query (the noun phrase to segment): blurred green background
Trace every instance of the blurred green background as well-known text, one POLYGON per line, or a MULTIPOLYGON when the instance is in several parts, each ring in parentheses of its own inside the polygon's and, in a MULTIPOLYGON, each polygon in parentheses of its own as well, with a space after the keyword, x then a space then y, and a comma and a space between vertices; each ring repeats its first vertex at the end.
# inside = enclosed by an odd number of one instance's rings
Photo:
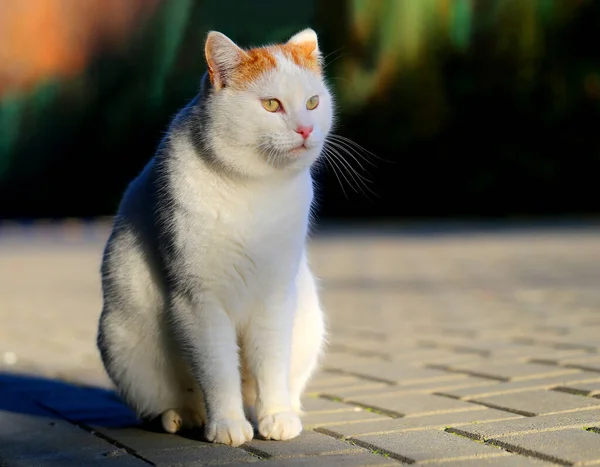
POLYGON ((112 215, 128 181, 137 174, 151 156, 175 112, 195 95, 204 70, 203 43, 207 30, 218 29, 243 46, 282 41, 308 25, 318 31, 329 80, 339 104, 339 124, 336 133, 357 142, 378 157, 367 155, 369 162, 347 155, 344 160, 357 172, 334 173, 332 167, 317 174, 321 194, 320 213, 324 218, 509 217, 599 213, 597 189, 600 159, 600 2, 592 0, 307 0, 300 3, 276 0, 0 0, 0 218, 88 216, 112 215), (371 180, 362 187, 358 176, 371 180))

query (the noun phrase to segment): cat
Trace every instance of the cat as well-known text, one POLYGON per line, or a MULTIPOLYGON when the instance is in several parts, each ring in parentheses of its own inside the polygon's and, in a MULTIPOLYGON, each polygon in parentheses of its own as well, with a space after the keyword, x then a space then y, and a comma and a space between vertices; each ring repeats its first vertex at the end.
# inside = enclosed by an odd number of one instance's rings
POLYGON ((301 396, 308 381, 318 367, 325 349, 327 332, 316 280, 310 268, 306 252, 313 207, 313 182, 311 170, 320 157, 334 121, 334 100, 325 82, 317 35, 312 29, 304 29, 284 43, 244 50, 223 34, 212 30, 206 37, 204 53, 208 68, 196 97, 175 116, 156 153, 124 192, 103 256, 101 270, 103 307, 99 322, 97 342, 104 367, 121 396, 141 420, 159 420, 167 433, 203 426, 207 441, 237 446, 252 440, 255 428, 264 439, 289 440, 301 434, 301 396))

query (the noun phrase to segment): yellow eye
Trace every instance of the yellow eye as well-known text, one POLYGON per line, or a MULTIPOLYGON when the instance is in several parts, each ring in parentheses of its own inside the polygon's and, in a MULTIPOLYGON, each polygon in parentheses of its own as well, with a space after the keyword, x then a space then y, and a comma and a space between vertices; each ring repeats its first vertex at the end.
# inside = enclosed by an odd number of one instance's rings
POLYGON ((319 102, 319 97, 315 95, 309 99, 308 100, 306 104, 306 108, 309 110, 313 110, 318 106, 319 102))
POLYGON ((276 99, 262 99, 261 102, 264 109, 270 112, 274 112, 278 111, 281 107, 281 106, 280 102, 276 99))

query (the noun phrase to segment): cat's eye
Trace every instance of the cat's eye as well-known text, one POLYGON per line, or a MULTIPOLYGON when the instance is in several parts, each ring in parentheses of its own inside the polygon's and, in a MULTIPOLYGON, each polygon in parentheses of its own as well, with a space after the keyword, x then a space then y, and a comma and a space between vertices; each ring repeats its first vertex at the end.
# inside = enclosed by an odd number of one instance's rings
POLYGON ((309 110, 313 110, 318 106, 319 102, 319 97, 315 95, 308 99, 307 103, 306 104, 306 108, 309 110))
POLYGON ((261 102, 264 109, 270 112, 275 112, 281 109, 281 103, 276 99, 262 99, 261 102))

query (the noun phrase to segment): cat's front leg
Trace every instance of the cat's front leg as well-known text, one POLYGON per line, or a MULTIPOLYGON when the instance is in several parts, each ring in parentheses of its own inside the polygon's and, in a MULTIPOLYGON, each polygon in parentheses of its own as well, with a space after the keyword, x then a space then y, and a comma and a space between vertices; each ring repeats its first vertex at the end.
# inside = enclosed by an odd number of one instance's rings
POLYGON ((255 410, 258 422, 258 432, 267 439, 286 440, 298 436, 302 430, 302 424, 292 405, 289 383, 290 375, 292 339, 296 302, 296 288, 288 287, 283 291, 268 298, 264 306, 256 311, 247 329, 244 344, 246 356, 249 368, 256 381, 256 405, 255 410))
POLYGON ((239 367, 239 357, 236 332, 230 318, 218 302, 207 297, 200 298, 184 294, 176 294, 172 300, 172 321, 176 337, 193 373, 204 394, 207 418, 205 429, 206 438, 212 442, 237 446, 253 439, 253 429, 250 423, 246 420, 243 408, 239 367))

